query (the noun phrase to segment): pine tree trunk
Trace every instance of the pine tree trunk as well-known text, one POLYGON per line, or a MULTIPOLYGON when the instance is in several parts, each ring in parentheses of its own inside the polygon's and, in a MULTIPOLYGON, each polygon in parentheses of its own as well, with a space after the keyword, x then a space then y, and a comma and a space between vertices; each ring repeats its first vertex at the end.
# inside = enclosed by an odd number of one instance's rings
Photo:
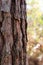
POLYGON ((0 65, 26 65, 26 52, 27 38, 27 27, 26 14, 26 4, 25 0, 14 0, 10 1, 12 0, 8 0, 4 1, 6 0, 1 0, 0 3, 1 3, 0 6, 0 65))

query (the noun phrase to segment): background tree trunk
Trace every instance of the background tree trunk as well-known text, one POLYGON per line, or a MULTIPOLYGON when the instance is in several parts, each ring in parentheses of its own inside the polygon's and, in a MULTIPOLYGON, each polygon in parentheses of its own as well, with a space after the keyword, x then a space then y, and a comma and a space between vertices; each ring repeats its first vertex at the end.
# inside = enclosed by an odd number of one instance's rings
POLYGON ((4 1, 6 0, 1 0, 0 3, 1 3, 0 8, 0 65, 26 65, 26 52, 27 38, 27 27, 26 14, 26 4, 25 0, 14 0, 10 1, 12 0, 8 0, 4 1), (5 6, 4 7, 4 5, 5 5, 5 6))

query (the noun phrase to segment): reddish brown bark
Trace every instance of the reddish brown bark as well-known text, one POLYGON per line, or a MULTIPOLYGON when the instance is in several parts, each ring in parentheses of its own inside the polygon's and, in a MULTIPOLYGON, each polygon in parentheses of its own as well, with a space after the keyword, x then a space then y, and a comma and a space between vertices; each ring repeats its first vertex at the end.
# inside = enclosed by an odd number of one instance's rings
POLYGON ((27 39, 27 33, 26 30, 27 30, 27 21, 26 21, 26 17, 25 17, 26 16, 25 0, 12 0, 13 1, 9 0, 8 2, 7 0, 5 1, 5 0, 1 0, 2 1, 1 9, 0 9, 1 11, 0 11, 0 16, 1 18, 0 18, 0 21, 1 23, 0 24, 1 26, 0 26, 0 33, 1 33, 1 37, 0 37, 0 46, 1 46, 1 49, 0 50, 2 50, 2 52, 0 53, 1 56, 1 53, 2 53, 0 64, 1 63, 1 65, 26 65, 26 44, 27 44, 27 40, 26 39, 27 39), (11 8, 10 7, 8 7, 8 4, 11 5, 11 8), (7 10, 6 7, 9 9, 7 10), (6 4, 6 1, 7 1, 7 4, 6 4), (6 5, 4 6, 4 4, 6 5), (11 4, 10 3, 11 2, 11 4), (12 9, 10 10, 10 9, 12 9), (5 2, 4 1, 5 1, 5 2), (24 13, 24 14, 23 13, 24 13))
POLYGON ((4 18, 1 30, 5 40, 5 43, 3 48, 2 55, 1 65, 12 65, 11 54, 12 47, 13 43, 12 31, 11 24, 11 17, 10 13, 4 13, 4 18))

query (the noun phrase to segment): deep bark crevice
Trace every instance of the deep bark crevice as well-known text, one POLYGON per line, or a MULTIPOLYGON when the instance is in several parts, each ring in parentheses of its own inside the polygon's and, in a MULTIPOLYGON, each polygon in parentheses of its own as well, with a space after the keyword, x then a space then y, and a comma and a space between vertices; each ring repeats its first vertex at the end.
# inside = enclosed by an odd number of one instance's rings
POLYGON ((2 52, 5 42, 4 36, 3 35, 1 31, 0 32, 0 65, 1 65, 1 64, 2 52))
POLYGON ((0 65, 1 65, 2 53, 3 48, 5 44, 5 40, 3 34, 1 30, 3 21, 4 20, 3 13, 4 12, 1 12, 1 16, 0 25, 0 65))

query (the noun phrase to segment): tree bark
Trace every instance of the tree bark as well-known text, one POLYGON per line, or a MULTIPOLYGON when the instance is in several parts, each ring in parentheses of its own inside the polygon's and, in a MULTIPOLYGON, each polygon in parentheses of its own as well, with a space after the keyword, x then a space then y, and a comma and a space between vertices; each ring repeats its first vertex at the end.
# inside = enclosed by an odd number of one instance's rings
POLYGON ((0 3, 1 1, 0 10, 0 18, 1 16, 0 21, 0 48, 1 46, 0 51, 0 58, 1 62, 0 60, 0 65, 26 65, 26 54, 27 56, 26 52, 27 38, 27 27, 26 14, 26 4, 25 0, 14 0, 10 1, 12 0, 8 0, 4 1, 6 0, 1 0, 0 3), (7 4, 6 5, 6 3, 7 3, 7 4))

